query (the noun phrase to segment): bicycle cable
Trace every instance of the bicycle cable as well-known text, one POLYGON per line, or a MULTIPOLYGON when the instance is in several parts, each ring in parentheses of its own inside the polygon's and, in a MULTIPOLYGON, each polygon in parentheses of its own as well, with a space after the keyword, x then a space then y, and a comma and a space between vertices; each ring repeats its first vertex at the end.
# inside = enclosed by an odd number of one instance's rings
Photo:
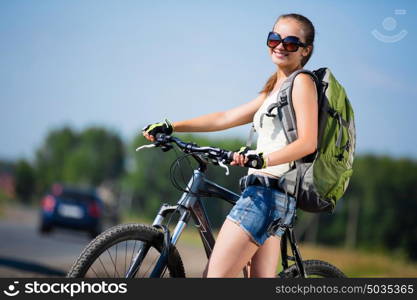
MULTIPOLYGON (((191 170, 193 170, 191 164, 187 158, 193 154, 191 153, 187 153, 183 155, 180 156, 175 148, 174 149, 174 150, 177 155, 177 159, 171 164, 170 171, 170 178, 171 182, 176 189, 182 192, 187 193, 194 195, 199 195, 190 191, 190 188, 186 182, 186 181, 180 162, 186 158, 191 170), (180 172, 183 182, 183 186, 179 184, 179 183, 176 178, 175 173, 176 169, 179 168, 180 172), (188 187, 186 188, 182 187, 184 186, 188 187)), ((192 181, 194 181, 195 174, 192 171, 192 181)))

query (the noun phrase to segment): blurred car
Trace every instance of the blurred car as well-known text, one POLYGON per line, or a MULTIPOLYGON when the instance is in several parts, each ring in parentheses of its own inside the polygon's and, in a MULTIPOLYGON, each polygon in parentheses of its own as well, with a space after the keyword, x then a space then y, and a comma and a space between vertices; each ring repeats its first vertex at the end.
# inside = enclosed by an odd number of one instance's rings
POLYGON ((41 233, 49 233, 55 227, 67 228, 87 231, 91 237, 97 236, 102 230, 102 220, 103 203, 99 197, 93 192, 81 190, 65 188, 59 185, 54 185, 51 192, 43 197, 41 204, 41 217, 39 229, 41 233))

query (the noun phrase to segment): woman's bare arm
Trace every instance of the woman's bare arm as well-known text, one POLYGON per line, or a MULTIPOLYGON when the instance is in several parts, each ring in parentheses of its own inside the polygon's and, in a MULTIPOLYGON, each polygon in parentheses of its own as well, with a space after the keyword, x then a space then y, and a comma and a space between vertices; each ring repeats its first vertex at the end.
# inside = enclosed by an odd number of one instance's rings
POLYGON ((302 73, 295 77, 292 97, 294 110, 296 117, 298 139, 287 145, 281 149, 271 153, 268 156, 268 165, 270 166, 277 165, 293 161, 305 156, 315 151, 317 147, 318 123, 318 109, 317 92, 315 84, 310 75, 302 73))
POLYGON ((266 97, 264 92, 249 102, 226 111, 208 114, 187 120, 174 122, 172 124, 175 132, 205 132, 218 131, 242 125, 252 122, 254 114, 262 104, 266 97))

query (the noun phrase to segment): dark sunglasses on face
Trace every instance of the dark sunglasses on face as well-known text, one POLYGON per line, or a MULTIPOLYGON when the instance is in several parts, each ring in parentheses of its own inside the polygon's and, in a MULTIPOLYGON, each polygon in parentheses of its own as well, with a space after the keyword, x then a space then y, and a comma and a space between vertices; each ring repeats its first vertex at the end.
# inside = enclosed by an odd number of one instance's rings
POLYGON ((295 36, 288 36, 283 39, 281 38, 280 34, 279 34, 275 32, 269 32, 267 40, 267 46, 272 49, 276 47, 281 43, 282 43, 285 50, 289 52, 293 52, 297 51, 300 47, 305 47, 308 45, 307 44, 300 42, 299 38, 295 36))

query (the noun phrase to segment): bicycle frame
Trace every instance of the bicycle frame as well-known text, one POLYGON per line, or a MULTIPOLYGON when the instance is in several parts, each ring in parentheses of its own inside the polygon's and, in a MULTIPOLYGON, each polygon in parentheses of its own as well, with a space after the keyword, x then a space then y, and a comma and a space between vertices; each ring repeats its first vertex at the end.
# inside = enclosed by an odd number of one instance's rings
MULTIPOLYGON (((191 216, 195 223, 201 238, 208 259, 212 252, 215 242, 211 226, 205 210, 202 204, 199 194, 203 194, 206 196, 220 198, 234 205, 240 196, 237 194, 207 179, 206 180, 205 169, 201 169, 194 170, 193 175, 187 186, 188 192, 184 192, 177 204, 173 205, 163 204, 153 222, 152 225, 157 227, 161 225, 166 217, 170 214, 178 211, 180 216, 177 224, 170 239, 170 244, 175 245, 189 221, 191 216)), ((133 263, 126 274, 127 277, 133 277, 136 273, 140 266, 140 262, 147 252, 149 248, 143 245, 136 255, 133 263)), ((156 264, 151 274, 151 277, 159 277, 162 273, 166 266, 168 257, 161 255, 156 264)))
POLYGON ((171 242, 174 246, 188 222, 190 217, 192 217, 200 234, 201 239, 203 243, 206 254, 208 258, 210 257, 215 241, 206 211, 205 210, 198 195, 202 193, 209 196, 223 199, 234 205, 240 196, 233 192, 222 187, 217 184, 206 179, 205 173, 199 170, 195 170, 194 173, 188 184, 189 193, 184 192, 177 205, 171 206, 166 204, 162 205, 159 212, 152 225, 160 225, 168 214, 173 212, 178 209, 180 214, 180 219, 172 234, 171 242))
MULTIPOLYGON (((193 175, 187 186, 187 192, 184 192, 177 204, 173 205, 163 204, 153 222, 152 226, 163 228, 165 237, 164 248, 150 276, 151 277, 160 277, 167 265, 170 245, 176 245, 181 234, 189 222, 190 216, 194 220, 204 247, 207 258, 209 259, 213 249, 215 241, 210 223, 203 205, 202 204, 199 194, 204 194, 204 196, 220 198, 234 205, 240 196, 237 194, 207 179, 205 173, 205 168, 202 168, 200 163, 200 169, 194 170, 193 175), (179 219, 173 232, 171 237, 169 237, 169 231, 162 224, 165 218, 169 215, 179 211, 179 219)), ((281 239, 281 253, 283 270, 288 269, 288 260, 294 261, 301 276, 306 278, 301 256, 298 249, 293 228, 289 226, 285 226, 285 232, 281 239), (288 256, 287 251, 287 243, 289 241, 293 256, 288 256)), ((126 277, 130 278, 134 277, 139 268, 143 258, 147 253, 150 247, 142 242, 132 264, 126 274, 126 277)), ((243 270, 244 277, 248 277, 248 270, 246 265, 243 270)))
POLYGON ((304 266, 302 262, 302 258, 300 253, 296 242, 294 230, 291 226, 281 225, 286 228, 280 242, 280 246, 282 262, 283 272, 289 267, 288 261, 294 261, 298 271, 302 278, 307 278, 307 274, 306 274, 304 266), (287 245, 289 241, 293 256, 289 256, 287 250, 287 245))

